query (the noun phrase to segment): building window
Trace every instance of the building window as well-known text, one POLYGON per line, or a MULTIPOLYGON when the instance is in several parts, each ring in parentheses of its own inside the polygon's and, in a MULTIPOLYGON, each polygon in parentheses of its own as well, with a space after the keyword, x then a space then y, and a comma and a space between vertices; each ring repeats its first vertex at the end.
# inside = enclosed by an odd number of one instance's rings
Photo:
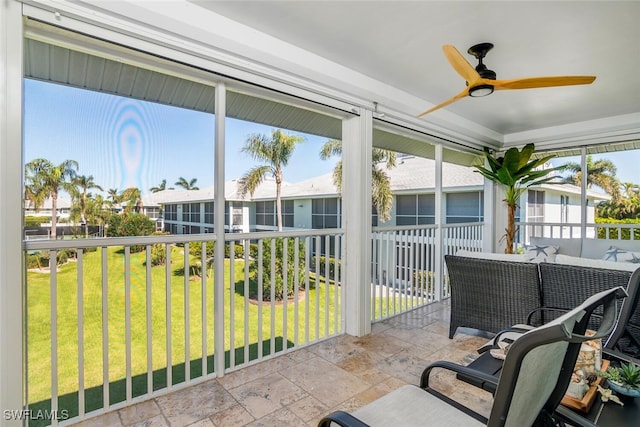
POLYGON ((256 225, 269 226, 275 226, 275 202, 271 201, 261 201, 256 203, 256 225))
MULTIPOLYGON (((527 216, 526 221, 529 223, 544 222, 544 211, 545 195, 544 191, 528 190, 527 216)), ((542 236, 543 234, 543 230, 542 226, 527 226, 527 237, 542 236)))
POLYGON ((207 224, 214 224, 214 202, 205 202, 204 205, 204 222, 207 224))
MULTIPOLYGON (((269 226, 277 226, 277 216, 276 201, 262 201, 260 202, 256 202, 256 225, 269 226)), ((294 227, 294 200, 282 200, 282 209, 283 227, 294 227)), ((234 218, 234 224, 237 225, 242 225, 241 219, 239 223, 236 223, 234 218)), ((235 211, 234 213, 234 217, 235 219, 235 211)))
POLYGON ((483 221, 483 192, 464 192, 462 193, 446 193, 446 223, 458 223, 479 222, 483 221))
POLYGON ((176 221, 177 219, 177 205, 173 204, 169 204, 164 206, 164 219, 167 220, 172 221, 176 221))
POLYGON ((191 222, 200 223, 200 203, 186 203, 182 205, 182 222, 191 222))
POLYGON ((544 191, 528 190, 527 222, 544 222, 544 213, 545 193, 544 191))
POLYGON ((282 201, 282 205, 283 227, 294 227, 294 200, 286 200, 282 201))
POLYGON ((340 227, 340 216, 338 202, 338 198, 329 198, 327 199, 314 199, 312 202, 312 228, 317 229, 332 228, 336 228, 340 227))
POLYGON ((396 201, 396 225, 410 225, 435 224, 435 194, 414 194, 412 195, 398 195, 395 197, 396 201))

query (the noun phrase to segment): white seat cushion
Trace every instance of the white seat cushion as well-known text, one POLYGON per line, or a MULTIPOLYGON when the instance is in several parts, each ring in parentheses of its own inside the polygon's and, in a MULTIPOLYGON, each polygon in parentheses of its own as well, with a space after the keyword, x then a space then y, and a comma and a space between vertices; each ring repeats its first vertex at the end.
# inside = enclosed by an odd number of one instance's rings
POLYGON ((476 426, 485 425, 461 411, 414 385, 406 385, 355 411, 352 415, 373 427, 380 426, 416 427, 433 426, 461 427, 476 426))

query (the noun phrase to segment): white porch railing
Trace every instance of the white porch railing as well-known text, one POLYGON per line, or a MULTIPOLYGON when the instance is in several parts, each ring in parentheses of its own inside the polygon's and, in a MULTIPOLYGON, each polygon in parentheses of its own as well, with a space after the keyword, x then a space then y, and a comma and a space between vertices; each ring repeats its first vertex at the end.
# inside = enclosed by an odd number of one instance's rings
MULTIPOLYGON (((518 228, 517 243, 524 244, 528 244, 531 237, 566 238, 581 238, 583 233, 580 223, 557 223, 519 222, 515 224, 518 228)), ((624 224, 590 223, 585 225, 584 237, 593 239, 595 238, 613 240, 640 240, 640 224, 624 224)))
POLYGON ((24 242, 26 262, 29 267, 26 282, 27 320, 27 376, 29 409, 58 415, 50 424, 63 425, 188 386, 238 368, 342 333, 342 273, 343 235, 341 230, 310 230, 278 233, 229 234, 225 236, 224 272, 215 273, 212 260, 215 237, 211 235, 179 235, 24 242), (215 323, 214 289, 217 285, 224 287, 224 324, 215 323), (279 301, 276 296, 283 286, 290 288, 289 297, 279 301), (224 349, 214 348, 216 334, 224 334, 224 349), (58 259, 69 258, 68 262, 49 269, 45 264, 48 257, 53 267, 58 259))
POLYGON ((384 227, 374 227, 372 235, 372 274, 371 297, 371 316, 374 321, 380 320, 450 296, 446 271, 442 255, 455 253, 461 249, 476 251, 482 251, 483 223, 446 224, 440 229, 435 225, 384 227), (440 240, 440 253, 436 250, 440 240), (440 231, 442 238, 437 238, 440 231))
MULTIPOLYGON (((312 230, 304 231, 226 234, 224 262, 214 262, 215 235, 168 235, 124 238, 24 241, 25 256, 28 269, 26 283, 27 319, 27 372, 29 409, 57 414, 51 425, 64 425, 173 391, 282 353, 343 333, 343 232, 339 230, 312 230), (215 295, 224 295, 223 316, 216 315, 215 295), (217 334, 222 334, 224 349, 215 348, 217 334), (45 265, 47 258, 53 267, 64 258, 70 259, 53 269, 45 265), (277 295, 287 288, 289 297, 278 301, 277 295), (215 273, 215 265, 224 265, 224 271, 215 273)), ((433 226, 375 228, 372 241, 372 318, 376 321, 449 296, 441 254, 454 253, 458 249, 479 250, 482 246, 482 223, 433 226)))

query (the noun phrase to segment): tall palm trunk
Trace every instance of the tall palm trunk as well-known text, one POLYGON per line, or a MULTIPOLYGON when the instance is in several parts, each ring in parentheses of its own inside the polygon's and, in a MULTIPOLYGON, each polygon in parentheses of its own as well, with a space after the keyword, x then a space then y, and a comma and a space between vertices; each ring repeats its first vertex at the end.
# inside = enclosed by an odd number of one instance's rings
POLYGON ((52 192, 51 197, 52 204, 51 225, 51 229, 50 238, 55 240, 57 236, 57 196, 58 196, 57 192, 52 192))
POLYGON ((513 249, 516 231, 515 226, 515 217, 517 205, 513 204, 509 204, 508 207, 508 219, 507 217, 508 222, 506 230, 506 241, 505 254, 513 254, 513 249))
POLYGON ((279 167, 276 171, 276 178, 275 176, 276 184, 276 206, 277 220, 278 232, 282 231, 283 227, 282 209, 281 194, 282 172, 279 167))

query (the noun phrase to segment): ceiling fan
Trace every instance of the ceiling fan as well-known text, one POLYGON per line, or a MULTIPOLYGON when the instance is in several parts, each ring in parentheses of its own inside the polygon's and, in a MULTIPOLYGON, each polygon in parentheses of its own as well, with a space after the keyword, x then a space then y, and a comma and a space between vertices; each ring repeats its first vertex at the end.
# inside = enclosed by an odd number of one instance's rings
POLYGON ((483 62, 484 57, 493 47, 493 43, 480 43, 469 48, 467 52, 478 59, 478 65, 474 68, 453 45, 443 45, 445 55, 453 67, 466 81, 467 86, 463 91, 446 101, 421 113, 418 117, 422 116, 446 106, 466 96, 477 97, 487 96, 496 90, 540 88, 546 87, 590 84, 595 80, 596 76, 556 76, 523 78, 507 80, 496 80, 496 73, 488 69, 483 62))

